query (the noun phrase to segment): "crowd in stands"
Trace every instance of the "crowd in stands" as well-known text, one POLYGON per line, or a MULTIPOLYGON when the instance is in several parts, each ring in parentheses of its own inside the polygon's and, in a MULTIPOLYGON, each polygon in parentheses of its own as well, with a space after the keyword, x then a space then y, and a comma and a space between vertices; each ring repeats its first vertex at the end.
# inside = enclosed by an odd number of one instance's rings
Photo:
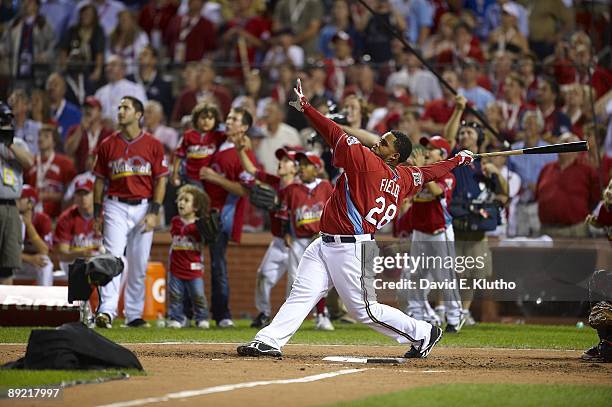
MULTIPOLYGON (((0 4, 0 99, 7 100, 15 116, 16 137, 23 139, 35 157, 35 166, 23 174, 26 183, 37 189, 36 210, 44 212, 54 223, 72 199, 76 174, 91 175, 97 146, 116 129, 116 111, 122 96, 132 95, 145 103, 143 126, 163 143, 169 163, 174 162, 184 132, 200 125, 192 120, 192 111, 203 103, 216 106, 219 114, 210 130, 221 130, 231 107, 243 107, 255 118, 249 134, 259 166, 274 174, 279 163, 274 152, 285 145, 321 153, 329 179, 335 181, 329 154, 317 143, 303 116, 288 107, 296 77, 301 77, 306 95, 319 110, 346 112, 349 126, 380 134, 395 127, 407 133, 417 147, 422 136, 442 135, 455 107, 456 97, 420 60, 425 59, 448 84, 466 98, 469 106, 481 113, 496 133, 486 129, 477 149, 482 152, 586 139, 591 149, 588 153, 542 156, 523 156, 492 162, 510 185, 503 198, 505 235, 535 237, 540 235, 584 237, 598 233, 583 222, 601 200, 601 192, 610 180, 612 162, 612 74, 610 70, 610 17, 606 2, 575 0, 510 1, 506 0, 365 0, 377 17, 355 0, 25 0, 0 4), (382 21, 392 26, 419 53, 418 57, 383 27, 382 21)), ((266 225, 265 213, 248 207, 244 229, 261 230, 266 225)), ((169 188, 165 209, 168 220, 176 213, 174 188, 169 188)), ((176 165, 171 185, 179 186, 186 176, 176 165)), ((474 119, 467 109, 463 119, 474 119)))

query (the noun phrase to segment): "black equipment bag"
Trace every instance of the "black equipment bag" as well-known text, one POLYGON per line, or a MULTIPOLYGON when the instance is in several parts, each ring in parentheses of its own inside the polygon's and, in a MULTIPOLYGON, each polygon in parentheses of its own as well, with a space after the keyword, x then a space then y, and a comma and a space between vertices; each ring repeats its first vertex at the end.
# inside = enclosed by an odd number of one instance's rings
POLYGON ((485 202, 452 200, 450 206, 450 212, 453 217, 453 227, 455 231, 466 232, 485 231, 494 231, 501 222, 501 215, 499 205, 495 202, 485 202))

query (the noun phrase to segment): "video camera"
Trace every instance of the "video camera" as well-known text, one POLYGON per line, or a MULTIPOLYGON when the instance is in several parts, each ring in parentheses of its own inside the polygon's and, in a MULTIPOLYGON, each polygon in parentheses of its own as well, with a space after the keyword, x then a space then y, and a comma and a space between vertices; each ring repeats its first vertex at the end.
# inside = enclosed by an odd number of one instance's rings
POLYGON ((14 133, 14 116, 9 106, 4 103, 0 101, 0 143, 9 146, 13 143, 14 133))

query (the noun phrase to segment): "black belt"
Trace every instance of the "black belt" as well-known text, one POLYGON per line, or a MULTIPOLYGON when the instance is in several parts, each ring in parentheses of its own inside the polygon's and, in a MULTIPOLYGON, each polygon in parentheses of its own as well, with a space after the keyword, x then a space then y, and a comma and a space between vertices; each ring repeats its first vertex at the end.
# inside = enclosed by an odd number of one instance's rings
POLYGON ((15 199, 0 199, 0 205, 4 205, 15 206, 16 204, 16 203, 15 199))
MULTIPOLYGON (((340 243, 356 243, 357 241, 356 237, 350 236, 340 236, 339 241, 340 239, 340 243)), ((336 242, 336 240, 333 235, 322 234, 321 238, 323 242, 327 243, 331 243, 336 242)), ((372 234, 371 236, 372 240, 374 237, 372 234)))
POLYGON ((113 200, 130 205, 134 205, 132 206, 143 204, 143 203, 147 203, 149 201, 146 199, 130 199, 113 196, 111 196, 110 199, 113 200))

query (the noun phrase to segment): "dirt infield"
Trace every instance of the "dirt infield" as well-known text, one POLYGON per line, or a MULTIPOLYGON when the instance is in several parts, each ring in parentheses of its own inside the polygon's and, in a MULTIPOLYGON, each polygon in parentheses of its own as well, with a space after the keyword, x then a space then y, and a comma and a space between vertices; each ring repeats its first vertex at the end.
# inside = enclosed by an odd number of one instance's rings
MULTIPOLYGON (((165 400, 180 401, 182 406, 210 405, 221 406, 247 405, 251 407, 277 405, 317 405, 361 398, 414 387, 448 383, 599 384, 612 383, 612 364, 595 364, 578 361, 581 351, 438 348, 425 360, 414 360, 398 365, 385 365, 334 363, 321 361, 324 356, 376 356, 394 357, 401 356, 405 348, 397 346, 330 346, 288 345, 284 350, 285 356, 281 359, 237 358, 234 344, 146 344, 148 345, 126 345, 137 354, 149 375, 127 380, 80 386, 65 389, 61 406, 102 405, 140 400, 130 405, 171 405, 165 400), (305 383, 287 382, 270 384, 263 381, 307 378, 305 383), (326 373, 334 377, 318 376, 326 373)), ((0 349, 0 364, 23 356, 25 345, 2 345, 0 349)), ((50 401, 30 403, 20 401, 18 405, 61 405, 50 401)), ((8 405, 5 399, 0 405, 8 405)))

